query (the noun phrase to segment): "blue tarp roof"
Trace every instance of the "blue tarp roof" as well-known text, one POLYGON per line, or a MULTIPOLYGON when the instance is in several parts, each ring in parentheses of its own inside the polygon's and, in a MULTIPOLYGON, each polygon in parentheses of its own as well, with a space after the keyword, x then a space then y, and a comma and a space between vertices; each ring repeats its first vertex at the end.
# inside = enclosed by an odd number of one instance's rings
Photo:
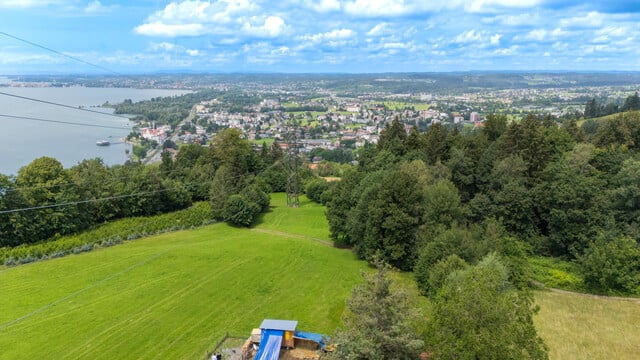
POLYGON ((308 332, 301 331, 297 331, 294 333, 294 337, 311 340, 319 344, 322 350, 323 349, 324 351, 326 345, 324 341, 325 338, 329 339, 326 335, 308 332))

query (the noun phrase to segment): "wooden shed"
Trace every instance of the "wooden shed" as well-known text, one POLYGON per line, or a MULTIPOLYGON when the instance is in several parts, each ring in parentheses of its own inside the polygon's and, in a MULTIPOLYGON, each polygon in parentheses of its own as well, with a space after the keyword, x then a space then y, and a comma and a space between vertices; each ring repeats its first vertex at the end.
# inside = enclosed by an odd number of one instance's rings
POLYGON ((284 320, 264 319, 260 326, 261 331, 270 330, 279 330, 284 332, 281 346, 287 348, 294 348, 294 335, 298 322, 293 320, 284 320))

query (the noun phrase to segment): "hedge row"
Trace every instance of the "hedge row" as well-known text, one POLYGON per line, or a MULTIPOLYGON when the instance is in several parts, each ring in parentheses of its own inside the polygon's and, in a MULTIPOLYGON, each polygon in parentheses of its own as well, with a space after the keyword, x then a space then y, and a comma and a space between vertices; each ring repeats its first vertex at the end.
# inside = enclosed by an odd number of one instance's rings
POLYGON ((11 266, 52 258, 89 251, 95 248, 108 247, 128 240, 132 240, 151 235, 166 232, 202 226, 213 222, 210 203, 206 202, 198 202, 189 208, 171 213, 145 217, 126 218, 102 225, 94 229, 76 235, 54 238, 44 242, 28 245, 23 245, 12 248, 5 247, 0 249, 0 264, 11 266))

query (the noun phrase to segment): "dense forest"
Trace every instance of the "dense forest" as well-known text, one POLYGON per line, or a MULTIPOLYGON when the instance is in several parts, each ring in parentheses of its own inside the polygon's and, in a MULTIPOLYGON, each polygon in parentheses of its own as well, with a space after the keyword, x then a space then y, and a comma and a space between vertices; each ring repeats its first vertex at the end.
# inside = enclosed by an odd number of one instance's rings
MULTIPOLYGON (((604 293, 638 293, 640 281, 639 217, 640 203, 640 161, 637 156, 640 145, 640 112, 628 112, 603 122, 587 133, 572 120, 560 126, 552 118, 530 115, 521 121, 508 123, 505 116, 490 115, 481 130, 465 135, 437 124, 421 134, 414 128, 408 135, 398 119, 386 127, 377 146, 370 146, 359 154, 359 165, 317 198, 326 203, 331 235, 338 245, 352 247, 359 258, 371 260, 379 256, 387 263, 404 270, 413 270, 424 293, 435 290, 430 282, 433 266, 453 255, 466 263, 475 263, 491 252, 502 249, 506 253, 518 251, 579 261, 584 273, 585 281, 592 291, 604 293)), ((513 277, 523 276, 514 272, 513 277)))

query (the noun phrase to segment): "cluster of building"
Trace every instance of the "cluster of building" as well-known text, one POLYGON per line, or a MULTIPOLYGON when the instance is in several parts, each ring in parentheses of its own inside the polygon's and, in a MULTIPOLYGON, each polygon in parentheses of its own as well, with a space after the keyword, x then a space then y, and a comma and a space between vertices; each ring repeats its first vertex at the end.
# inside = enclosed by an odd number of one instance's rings
POLYGON ((423 110, 416 110, 412 105, 392 110, 382 102, 366 101, 359 99, 347 99, 331 98, 331 104, 312 102, 300 103, 297 108, 315 108, 326 107, 327 111, 303 111, 289 112, 281 106, 281 101, 274 99, 264 99, 258 105, 246 109, 241 113, 232 113, 220 109, 219 103, 215 100, 200 103, 195 108, 199 124, 205 123, 220 128, 237 128, 242 130, 248 140, 274 139, 284 141, 292 123, 296 121, 302 147, 308 151, 318 147, 330 150, 341 147, 346 143, 354 147, 360 147, 368 143, 377 143, 381 132, 385 125, 397 117, 403 121, 408 133, 413 125, 423 129, 433 124, 452 123, 450 124, 478 123, 482 121, 480 114, 476 112, 471 113, 471 117, 466 119, 459 114, 451 114, 422 106, 423 110))

